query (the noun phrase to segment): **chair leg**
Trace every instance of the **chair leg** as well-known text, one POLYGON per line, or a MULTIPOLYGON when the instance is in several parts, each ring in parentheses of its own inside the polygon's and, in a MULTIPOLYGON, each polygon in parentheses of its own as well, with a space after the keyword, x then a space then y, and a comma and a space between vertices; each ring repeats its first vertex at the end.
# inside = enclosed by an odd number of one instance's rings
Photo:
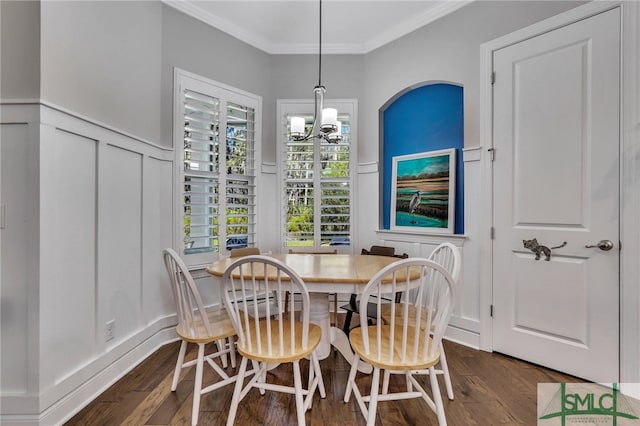
MULTIPOLYGON (((257 365, 259 365, 259 371, 257 379, 257 382, 264 383, 266 383, 266 376, 268 368, 268 366, 266 362, 261 362, 257 365)), ((259 388, 259 391, 261 395, 265 395, 266 391, 264 388, 259 388)))
MULTIPOLYGON (((226 340, 224 339, 220 339, 216 341, 216 345, 218 349, 218 351, 222 351, 226 349, 226 340)), ((220 357, 222 365, 223 368, 227 368, 228 362, 227 357, 227 353, 223 353, 220 357)))
POLYGON ((313 365, 316 370, 316 373, 318 377, 318 387, 320 394, 321 398, 326 398, 326 392, 322 374, 318 358, 315 352, 313 352, 311 358, 312 362, 313 360, 313 365))
POLYGON ((349 401, 356 374, 357 374, 357 369, 360 359, 359 355, 355 354, 352 364, 349 376, 347 382, 347 386, 345 391, 344 400, 345 403, 348 403, 349 401))
POLYGON ((196 371, 195 376, 193 397, 192 412, 192 426, 197 425, 199 410, 202 386, 203 371, 204 353, 205 346, 204 343, 198 343, 198 356, 196 364, 196 371))
POLYGON ((307 409, 308 410, 312 408, 313 398, 313 390, 314 392, 313 383, 314 375, 315 371, 315 367, 313 363, 312 357, 310 357, 309 362, 309 373, 308 388, 307 386, 308 392, 307 396, 308 402, 306 410, 307 409))
POLYGON ((294 383, 295 393, 296 407, 298 426, 305 426, 305 416, 304 403, 301 374, 300 371, 299 360, 293 361, 294 383))
POLYGON ((413 390, 413 384, 411 380, 412 373, 410 372, 406 372, 405 375, 406 384, 407 392, 412 392, 413 390))
POLYGON ((386 394, 388 393, 388 389, 390 378, 390 372, 389 370, 385 370, 384 372, 383 379, 382 394, 386 394))
POLYGON ((442 342, 440 344, 440 363, 444 378, 447 395, 449 400, 454 400, 454 395, 450 376, 447 362, 444 349, 442 342))
POLYGON ((236 368, 236 357, 235 344, 235 340, 233 336, 229 336, 231 337, 228 337, 229 350, 230 350, 229 354, 232 368, 236 368))
POLYGON ((178 360, 177 358, 171 389, 172 392, 176 390, 180 374, 184 361, 184 357, 186 352, 187 346, 187 342, 183 340, 179 351, 178 360))
POLYGON ((336 328, 338 325, 338 293, 334 293, 333 296, 334 313, 333 314, 333 324, 336 328))
POLYGON ((369 403, 368 410, 367 426, 375 426, 375 420, 377 411, 377 407, 379 387, 380 370, 378 367, 374 367, 371 388, 370 399, 369 403))
POLYGON ((285 296, 284 311, 285 317, 288 312, 289 310, 289 292, 287 291, 285 291, 285 296))
POLYGON ((347 311, 345 319, 345 322, 343 326, 343 330, 346 335, 349 336, 350 330, 350 323, 352 318, 353 312, 351 311, 347 311))
MULTIPOLYGON (((240 400, 240 396, 243 386, 244 382, 244 378, 247 365, 247 358, 243 357, 241 361, 239 370, 233 394, 229 412, 227 422, 227 426, 232 426, 234 422, 240 400)), ((254 366, 255 369, 255 363, 254 366)))
POLYGON ((438 418, 439 426, 445 426, 447 425, 442 398, 441 396, 436 372, 434 367, 430 367, 429 370, 430 381, 433 399, 436 409, 436 414, 438 418))

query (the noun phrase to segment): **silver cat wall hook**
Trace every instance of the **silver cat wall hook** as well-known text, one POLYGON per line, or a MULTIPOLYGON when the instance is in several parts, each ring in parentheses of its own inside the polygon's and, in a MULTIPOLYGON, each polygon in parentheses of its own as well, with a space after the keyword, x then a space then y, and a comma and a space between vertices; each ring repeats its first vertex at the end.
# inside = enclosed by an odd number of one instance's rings
POLYGON ((523 240, 524 249, 525 248, 530 250, 536 255, 535 260, 540 260, 541 254, 545 254, 545 261, 550 261, 551 254, 551 250, 563 247, 567 245, 566 241, 561 244, 561 245, 553 247, 549 247, 539 244, 536 238, 529 240, 523 240))

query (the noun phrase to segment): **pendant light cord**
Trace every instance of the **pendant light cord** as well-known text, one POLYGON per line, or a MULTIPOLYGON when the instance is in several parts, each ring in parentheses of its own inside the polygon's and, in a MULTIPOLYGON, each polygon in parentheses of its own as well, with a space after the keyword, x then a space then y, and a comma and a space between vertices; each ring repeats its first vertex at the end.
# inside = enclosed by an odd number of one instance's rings
POLYGON ((322 0, 319 0, 319 48, 318 71, 318 86, 322 86, 321 81, 321 77, 322 55, 322 0))

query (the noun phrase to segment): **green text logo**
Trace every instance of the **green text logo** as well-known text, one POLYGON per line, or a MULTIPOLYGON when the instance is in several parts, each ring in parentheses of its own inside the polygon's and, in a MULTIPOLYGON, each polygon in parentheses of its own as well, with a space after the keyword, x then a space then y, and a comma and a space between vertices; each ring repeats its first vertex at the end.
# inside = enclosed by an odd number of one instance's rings
MULTIPOLYGON (((566 383, 560 383, 559 387, 544 409, 538 420, 559 419, 561 425, 565 426, 567 422, 585 424, 607 424, 618 425, 618 419, 638 420, 629 400, 618 391, 618 385, 614 383, 611 388, 595 384, 576 384, 568 389, 566 383)), ((545 385, 552 386, 558 386, 554 384, 539 384, 538 402, 541 403, 541 386, 545 385)), ((638 402, 632 399, 636 404, 638 402)))

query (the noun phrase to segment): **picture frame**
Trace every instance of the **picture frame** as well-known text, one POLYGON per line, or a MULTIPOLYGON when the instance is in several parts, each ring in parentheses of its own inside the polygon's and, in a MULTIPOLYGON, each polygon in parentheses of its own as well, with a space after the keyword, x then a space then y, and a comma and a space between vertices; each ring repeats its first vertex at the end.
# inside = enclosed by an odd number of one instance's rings
POLYGON ((447 149, 392 157, 392 179, 390 221, 391 229, 427 233, 454 233, 455 205, 456 149, 447 149))

